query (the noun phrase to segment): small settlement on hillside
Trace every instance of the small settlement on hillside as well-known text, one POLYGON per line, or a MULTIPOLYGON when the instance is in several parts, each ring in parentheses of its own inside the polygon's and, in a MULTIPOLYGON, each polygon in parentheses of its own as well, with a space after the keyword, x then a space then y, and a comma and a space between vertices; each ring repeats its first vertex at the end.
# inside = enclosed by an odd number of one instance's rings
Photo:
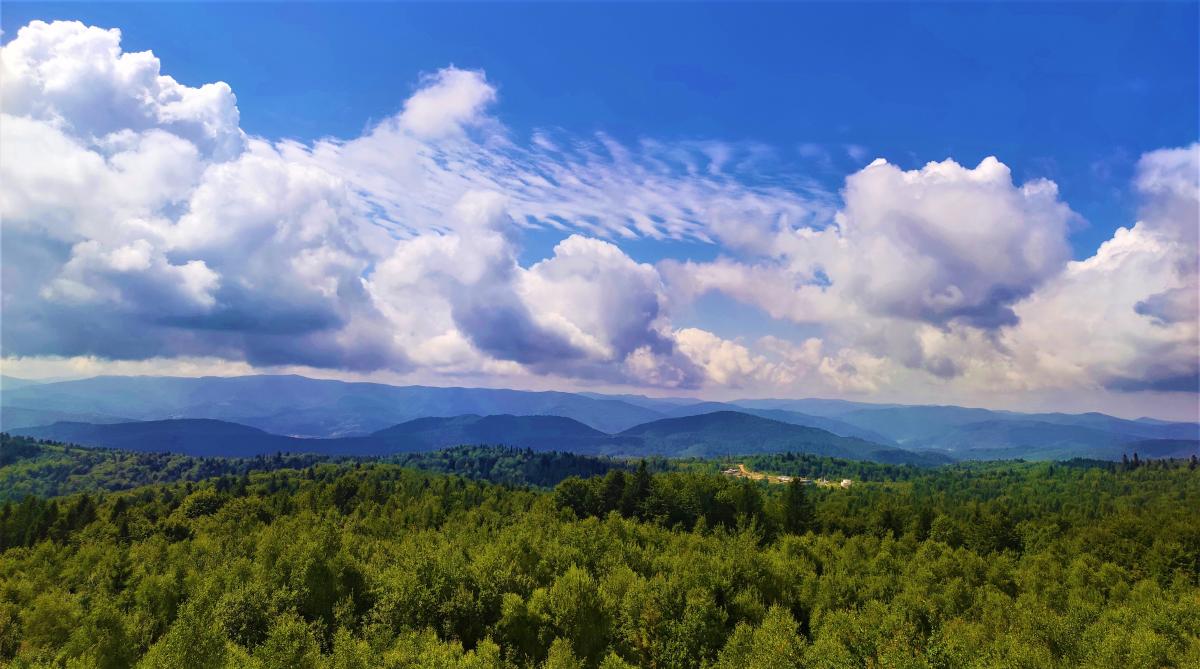
MULTIPOLYGON (((745 478, 753 480, 764 480, 774 484, 787 484, 792 482, 794 477, 783 475, 775 475, 758 472, 746 468, 744 464, 740 463, 736 466, 723 470, 724 475, 737 478, 745 478)), ((853 481, 849 479, 843 479, 839 482, 830 481, 824 478, 812 479, 799 476, 798 481, 803 485, 814 485, 822 487, 833 487, 848 488, 852 485, 853 481)))

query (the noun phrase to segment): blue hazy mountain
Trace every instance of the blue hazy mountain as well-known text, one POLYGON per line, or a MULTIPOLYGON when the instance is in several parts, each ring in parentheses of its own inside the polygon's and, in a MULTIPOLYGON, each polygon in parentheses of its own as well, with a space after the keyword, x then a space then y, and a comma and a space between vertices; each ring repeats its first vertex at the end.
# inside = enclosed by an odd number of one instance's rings
POLYGON ((613 435, 604 433, 567 418, 548 416, 466 416, 416 419, 376 433, 371 438, 386 441, 396 451, 427 450, 462 444, 499 444, 541 450, 560 450, 583 454, 625 456, 706 457, 789 451, 893 463, 938 464, 951 460, 943 456, 914 453, 859 439, 842 437, 825 430, 795 425, 738 412, 723 411, 648 422, 613 435))
POLYGON ((0 390, 12 390, 23 387, 42 384, 42 381, 24 379, 10 376, 0 375, 0 390))
POLYGON ((1015 420, 1031 420, 1046 423, 1084 427, 1131 436, 1139 436, 1149 439, 1173 439, 1193 440, 1200 439, 1200 426, 1195 423, 1173 422, 1165 421, 1127 420, 1099 413, 1092 412, 1081 414, 1047 413, 1025 414, 1008 414, 1015 420))
POLYGON ((414 419, 362 437, 307 439, 272 434, 254 427, 210 419, 179 419, 111 424, 67 422, 15 430, 18 435, 93 446, 152 452, 165 451, 201 456, 249 456, 279 452, 306 452, 333 455, 383 455, 434 450, 465 444, 505 445, 542 451, 556 450, 591 455, 692 457, 710 457, 786 451, 892 463, 932 465, 951 461, 940 454, 919 454, 858 439, 841 437, 823 430, 784 423, 738 412, 720 412, 659 420, 609 435, 569 418, 553 416, 471 415, 414 419))
POLYGON ((735 411, 718 411, 690 416, 662 419, 631 428, 616 435, 628 440, 603 453, 611 455, 659 455, 669 457, 718 457, 759 453, 784 452, 799 452, 861 460, 868 460, 891 463, 938 464, 949 462, 950 458, 933 454, 921 455, 856 438, 839 436, 825 430, 782 422, 735 411))
POLYGON ((612 399, 600 399, 564 392, 534 392, 498 389, 398 386, 311 379, 299 376, 262 376, 232 377, 127 377, 109 376, 23 387, 0 393, 0 404, 6 409, 12 407, 81 415, 120 416, 136 420, 160 420, 170 418, 210 418, 254 426, 272 433, 317 437, 361 436, 414 418, 471 414, 555 415, 569 417, 606 432, 618 431, 662 416, 656 411, 612 399))
POLYGON ((683 397, 653 398, 640 396, 470 388, 445 388, 318 380, 298 376, 188 377, 108 377, 68 381, 0 387, 0 429, 11 430, 69 422, 97 424, 189 418, 213 419, 258 428, 270 434, 320 438, 363 437, 418 418, 509 415, 567 417, 603 433, 614 434, 663 418, 678 418, 730 410, 801 427, 824 430, 838 436, 909 450, 949 452, 956 458, 1019 458, 1120 457, 1130 443, 1143 440, 1195 441, 1200 438, 1200 425, 1147 419, 1127 420, 1102 414, 1024 413, 952 406, 902 406, 823 399, 773 399, 702 402, 683 397))
POLYGON ((939 449, 953 452, 960 458, 965 451, 996 453, 1006 449, 1012 458, 1045 459, 1064 457, 1092 457, 1119 458, 1121 451, 1113 445, 1147 439, 1200 440, 1200 425, 1192 423, 1148 422, 1122 419, 1098 413, 1078 414, 1047 413, 1031 414, 949 406, 913 406, 858 410, 838 415, 838 420, 882 434, 904 448, 939 449))
POLYGON ((245 457, 283 452, 300 453, 319 453, 329 455, 379 455, 378 445, 369 439, 359 438, 329 439, 305 439, 272 434, 253 427, 211 419, 169 419, 169 420, 104 424, 61 422, 52 425, 14 430, 14 434, 82 445, 145 452, 169 452, 195 456, 218 457, 245 457))
POLYGON ((703 402, 675 407, 666 412, 668 417, 683 417, 723 411, 734 411, 791 424, 822 429, 839 436, 854 437, 885 445, 895 445, 894 441, 880 433, 832 418, 781 409, 761 409, 749 408, 730 403, 714 402, 703 402))
POLYGON ((951 454, 958 459, 1004 459, 1019 458, 1035 460, 1067 459, 1076 457, 1117 460, 1124 454, 1140 453, 1142 457, 1187 457, 1197 453, 1199 442, 1194 439, 1156 438, 1149 439, 1082 426, 1029 420, 1000 420, 968 423, 951 428, 937 435, 905 442, 905 448, 915 450, 934 449, 951 454))
POLYGON ((883 434, 897 443, 902 444, 914 441, 925 442, 953 429, 967 424, 1002 420, 1006 417, 992 410, 948 406, 906 406, 879 408, 859 409, 839 414, 838 420, 883 434))
POLYGON ((464 415, 452 417, 431 417, 415 419, 374 433, 370 438, 385 444, 390 452, 425 451, 460 445, 502 445, 543 451, 558 450, 581 454, 599 453, 614 437, 573 419, 559 416, 464 415))
POLYGON ((661 412, 667 412, 678 407, 702 403, 700 399, 688 397, 651 397, 634 394, 606 394, 590 392, 581 392, 577 394, 595 399, 606 399, 623 401, 627 403, 661 412))
POLYGON ((747 408, 760 409, 793 411, 815 416, 834 417, 857 410, 869 410, 905 406, 894 404, 878 404, 835 399, 804 398, 802 399, 749 399, 733 400, 731 404, 747 408))
POLYGON ((47 425, 60 422, 72 422, 96 424, 105 424, 131 422, 132 418, 95 413, 62 411, 18 407, 0 407, 0 431, 11 431, 22 428, 47 425))
POLYGON ((427 449, 467 443, 512 445, 540 450, 560 450, 594 455, 689 457, 705 457, 791 451, 894 463, 939 464, 951 460, 940 455, 918 454, 860 439, 842 437, 825 430, 791 424, 738 412, 722 411, 648 422, 613 435, 605 434, 571 419, 546 416, 469 416, 418 419, 375 433, 374 438, 383 439, 403 449, 427 449))

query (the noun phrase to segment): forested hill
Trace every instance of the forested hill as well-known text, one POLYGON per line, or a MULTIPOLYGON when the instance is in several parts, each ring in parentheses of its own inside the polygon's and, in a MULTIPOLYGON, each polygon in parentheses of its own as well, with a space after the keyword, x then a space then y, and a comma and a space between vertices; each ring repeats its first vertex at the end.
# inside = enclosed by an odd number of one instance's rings
POLYGON ((722 411, 676 418, 660 419, 636 426, 614 435, 608 435, 568 418, 552 416, 467 416, 417 419, 373 434, 370 438, 387 443, 384 452, 416 451, 462 444, 504 444, 537 450, 554 449, 583 454, 629 457, 720 457, 785 451, 894 463, 906 463, 930 466, 952 462, 949 457, 930 453, 915 453, 855 438, 841 437, 825 430, 792 424, 738 412, 722 411))
MULTIPOLYGON (((403 453, 382 458, 331 457, 318 454, 274 454, 243 458, 196 457, 176 454, 81 447, 0 433, 0 502, 34 496, 49 497, 85 492, 116 491, 154 484, 184 482, 223 477, 239 480, 254 472, 269 472, 281 469, 303 469, 326 462, 350 466, 379 462, 513 486, 552 487, 566 478, 599 476, 615 469, 633 472, 642 460, 587 456, 558 451, 539 451, 501 446, 462 446, 423 452, 403 453)), ((918 476, 926 469, 910 465, 891 465, 797 453, 784 453, 737 458, 754 469, 802 476, 840 478, 849 477, 857 481, 902 481, 918 476)), ((734 460, 672 459, 652 458, 645 460, 651 472, 682 470, 715 473, 732 465, 734 460)), ((1110 463, 1092 463, 1096 465, 1115 466, 1110 463)))
POLYGON ((0 391, 0 406, 6 412, 14 407, 23 411, 6 420, 5 430, 49 424, 55 420, 87 420, 76 416, 97 414, 149 421, 178 417, 217 419, 252 426, 272 433, 320 437, 363 436, 396 424, 423 417, 475 414, 555 415, 573 418, 599 430, 615 432, 662 416, 656 411, 616 400, 559 392, 531 392, 505 389, 404 386, 316 379, 293 375, 256 375, 237 377, 198 377, 108 376, 17 387, 0 391))
POLYGON ((279 452, 314 453, 329 455, 374 455, 381 446, 363 438, 321 439, 305 439, 273 434, 248 426, 212 419, 169 419, 165 420, 95 424, 76 422, 60 422, 49 425, 15 430, 16 435, 99 447, 148 452, 167 452, 202 457, 251 457, 279 452))
POLYGON ((615 448, 617 452, 625 451, 630 454, 676 457, 718 457, 788 451, 883 462, 934 465, 951 462, 951 458, 938 454, 920 454, 851 437, 841 437, 821 429, 798 425, 733 411, 720 411, 697 415, 659 420, 633 427, 617 435, 628 440, 615 448))
MULTIPOLYGON (((386 462, 431 472, 450 474, 496 483, 517 486, 552 487, 570 476, 595 477, 616 470, 633 472, 637 466, 633 461, 601 457, 593 457, 558 451, 537 451, 499 446, 461 446, 427 452, 402 454, 386 458, 386 462)), ((666 471, 676 468, 671 462, 661 459, 647 460, 650 471, 666 471)))
MULTIPOLYGON (((317 454, 276 454, 242 458, 220 458, 89 448, 0 434, 0 501, 17 500, 33 495, 45 497, 76 493, 126 489, 160 483, 185 482, 221 477, 241 479, 253 472, 268 472, 280 469, 301 469, 327 462, 355 466, 375 462, 386 462, 402 466, 516 486, 552 487, 566 477, 602 475, 613 469, 634 470, 636 465, 630 461, 591 457, 556 451, 539 452, 500 446, 465 446, 419 453, 406 453, 384 458, 333 458, 317 454)), ((663 460, 650 460, 651 471, 663 471, 673 466, 663 460)))
POLYGON ((927 470, 898 468, 898 481, 860 482, 847 489, 771 485, 694 471, 653 474, 647 467, 563 480, 553 492, 503 486, 373 462, 327 463, 45 500, 32 495, 0 507, 0 666, 317 668, 322 667, 529 667, 546 668, 705 667, 739 669, 807 667, 1200 667, 1200 472, 1186 461, 1129 464, 997 464, 927 470))
POLYGON ((424 451, 466 444, 501 444, 536 450, 561 450, 584 454, 600 452, 612 436, 572 419, 558 416, 466 415, 447 418, 435 417, 416 419, 373 433, 371 439, 384 443, 388 452, 424 451))
POLYGON ((727 411, 653 421, 611 436, 570 418, 557 416, 475 415, 418 418, 362 437, 307 439, 270 434, 256 428, 208 419, 180 419, 96 425, 70 422, 14 430, 19 435, 128 450, 165 451, 200 456, 250 457, 278 452, 315 453, 334 456, 383 456, 440 449, 460 445, 497 444, 543 451, 557 450, 579 454, 630 457, 709 457, 789 451, 894 463, 937 465, 952 461, 948 456, 934 453, 916 453, 835 434, 822 430, 735 412, 727 411))

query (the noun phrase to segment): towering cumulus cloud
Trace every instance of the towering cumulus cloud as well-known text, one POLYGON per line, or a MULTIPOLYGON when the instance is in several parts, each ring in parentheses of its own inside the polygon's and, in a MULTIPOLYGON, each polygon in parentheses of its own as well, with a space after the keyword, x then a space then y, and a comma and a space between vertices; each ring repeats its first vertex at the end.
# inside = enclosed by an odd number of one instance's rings
MULTIPOLYGON (((824 230, 778 224, 763 232, 758 243, 745 250, 743 261, 724 259, 709 263, 668 263, 665 268, 680 294, 687 297, 718 290, 762 308, 775 317, 827 326, 835 338, 942 377, 958 373, 960 361, 926 351, 922 346, 923 333, 965 330, 986 333, 1018 322, 1012 307, 1060 269, 1068 256, 1067 224, 1075 215, 1058 199, 1055 184, 1042 180, 1015 186, 1008 167, 989 157, 972 170, 949 160, 907 172, 880 159, 847 178, 843 196, 844 205, 824 230)), ((854 370, 855 364, 828 360, 824 369, 854 370)), ((847 351, 842 358, 862 357, 847 351)))
MULTIPOLYGON (((122 53, 119 32, 69 23, 34 22, 4 47, 2 191, 4 288, 4 356, 93 356, 116 360, 204 355, 262 366, 292 365, 365 371, 427 369, 449 374, 553 374, 575 377, 695 385, 704 381, 699 367, 677 353, 657 269, 633 261, 613 244, 592 237, 568 236, 550 257, 527 268, 517 264, 517 232, 534 216, 550 218, 549 206, 562 205, 560 220, 588 212, 593 233, 631 235, 624 226, 695 228, 652 187, 623 189, 616 148, 592 180, 572 176, 580 167, 561 161, 547 174, 531 151, 557 151, 544 136, 531 149, 519 149, 484 111, 497 93, 482 73, 449 68, 425 77, 397 114, 354 141, 325 140, 309 146, 248 136, 239 129, 234 93, 223 82, 191 89, 162 74, 153 53, 122 53), (538 196, 560 187, 594 204, 538 196), (616 191, 631 199, 627 211, 608 197, 616 191)), ((696 184, 710 201, 736 206, 746 194, 723 181, 696 184)), ((656 168, 624 155, 622 164, 649 176, 656 168)), ((601 160, 582 147, 575 161, 601 160)), ((792 196, 784 206, 803 209, 804 201, 792 196)))
MULTIPOLYGON (((828 342, 843 342, 844 365, 825 358, 819 369, 859 373, 851 357, 874 356, 866 367, 881 375, 907 368, 971 386, 996 389, 1091 388, 1196 392, 1200 347, 1198 327, 1197 242, 1200 147, 1150 152, 1139 161, 1135 186, 1142 203, 1140 220, 1130 228, 1121 228, 1088 259, 1068 262, 1067 229, 1075 214, 1058 199, 1055 184, 1042 180, 1016 186, 1005 166, 991 157, 972 170, 948 161, 905 172, 879 159, 846 179, 844 206, 824 230, 775 228, 767 236, 769 241, 742 260, 723 259, 709 263, 666 263, 664 269, 683 300, 715 290, 760 307, 777 317, 826 326, 828 342)), ((870 375, 857 381, 875 387, 870 375)))
POLYGON ((1200 347, 1197 233, 1200 222, 1200 144, 1185 148, 1156 151, 1143 156, 1137 168, 1136 187, 1142 201, 1139 220, 1130 228, 1121 228, 1089 259, 1069 263, 1049 284, 1017 306, 1021 324, 1005 334, 1005 342, 1022 356, 1028 373, 1042 383, 1089 382, 1120 390, 1160 390, 1197 392, 1200 388, 1200 347))
POLYGON ((2 47, 0 187, 3 288, 2 353, 6 360, 224 361, 254 368, 294 367, 508 380, 538 375, 568 384, 738 388, 763 394, 884 393, 900 388, 959 394, 979 390, 1197 391, 1199 147, 1160 150, 1142 156, 1132 187, 1142 201, 1138 218, 1087 258, 1072 261, 1067 235, 1079 220, 1050 180, 1017 181, 996 157, 968 167, 949 159, 909 171, 880 158, 847 177, 839 193, 780 168, 768 146, 710 141, 620 143, 607 136, 580 137, 544 130, 522 141, 489 112, 499 93, 484 72, 449 68, 424 75, 396 112, 357 137, 304 143, 251 136, 241 130, 234 91, 221 82, 190 88, 163 74, 153 53, 123 53, 118 32, 70 22, 33 22, 2 47), (742 302, 803 335, 742 337, 736 321, 710 332, 687 320, 706 293, 742 302), (628 241, 713 249, 704 260, 637 261, 627 255, 628 241), (559 240, 543 258, 523 261, 522 243, 531 229, 559 240))

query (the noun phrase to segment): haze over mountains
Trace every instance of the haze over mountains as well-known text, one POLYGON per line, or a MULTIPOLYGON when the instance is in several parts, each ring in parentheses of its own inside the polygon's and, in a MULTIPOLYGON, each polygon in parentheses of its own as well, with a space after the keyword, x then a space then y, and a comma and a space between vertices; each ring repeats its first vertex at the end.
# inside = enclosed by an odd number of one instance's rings
POLYGON ((1197 452, 1200 425, 1147 419, 1127 420, 1101 414, 1028 414, 951 406, 880 405, 827 399, 781 399, 704 402, 693 399, 471 388, 445 388, 344 382, 293 376, 193 377, 108 377, 49 383, 0 378, 0 428, 10 432, 86 444, 145 450, 176 450, 197 455, 271 453, 279 450, 371 455, 438 448, 467 443, 487 443, 608 455, 717 456, 789 450, 867 460, 936 464, 954 459, 1059 459, 1075 457, 1114 459, 1137 451, 1148 457, 1184 457, 1197 452))
POLYGON ((284 452, 297 453, 318 453, 326 455, 375 455, 364 438, 324 439, 306 439, 271 434, 253 427, 212 419, 181 419, 100 424, 63 421, 46 426, 8 430, 13 434, 82 445, 140 452, 169 452, 202 457, 246 457, 284 452))
POLYGON ((837 436, 819 429, 787 424, 737 412, 721 412, 653 421, 611 436, 572 419, 555 416, 472 415, 419 418, 361 437, 321 438, 299 438, 271 434, 253 427, 211 419, 175 419, 107 424, 64 422, 12 430, 16 435, 133 451, 167 451, 196 456, 242 457, 283 452, 337 455, 379 456, 436 450, 463 444, 505 445, 541 451, 565 451, 578 454, 613 456, 711 457, 789 451, 898 464, 935 465, 953 461, 944 455, 933 453, 920 454, 857 439, 837 436))
POLYGON ((273 433, 309 437, 361 436, 414 418, 471 414, 558 415, 572 418, 603 431, 617 431, 663 416, 656 411, 615 400, 597 399, 565 392, 534 392, 499 389, 452 388, 356 383, 291 376, 260 375, 236 377, 130 377, 108 376, 18 388, 0 393, 0 406, 66 413, 97 414, 131 420, 153 420, 178 417, 219 419, 253 426, 273 433))

